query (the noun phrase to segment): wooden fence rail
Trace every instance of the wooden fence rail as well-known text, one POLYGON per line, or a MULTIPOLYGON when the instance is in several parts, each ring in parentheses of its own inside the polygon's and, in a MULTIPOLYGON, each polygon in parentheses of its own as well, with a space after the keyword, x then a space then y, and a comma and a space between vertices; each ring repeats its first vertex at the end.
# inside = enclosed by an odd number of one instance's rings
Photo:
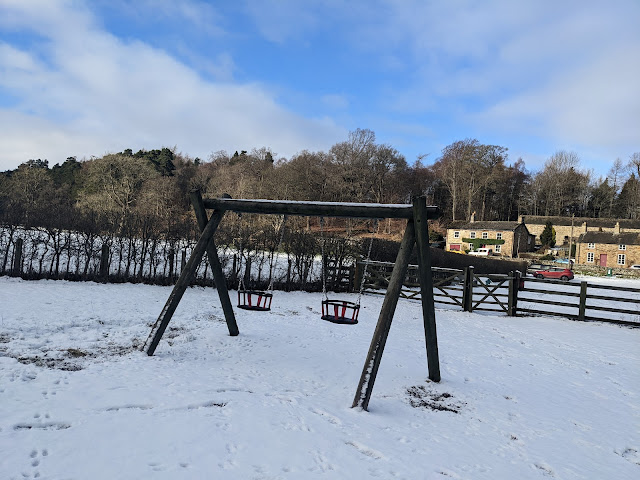
MULTIPOLYGON (((458 307, 465 311, 485 311, 506 314, 510 316, 538 315, 557 316, 583 321, 596 321, 636 327, 640 327, 640 288, 635 288, 578 282, 566 282, 555 280, 520 277, 520 272, 515 271, 508 275, 488 274, 476 275, 471 267, 460 270, 433 267, 435 303, 458 307), (616 296, 606 295, 600 291, 616 291, 616 296), (556 289, 549 288, 550 285, 559 285, 556 289)), ((393 263, 369 261, 367 269, 367 277, 364 283, 364 293, 383 294, 393 263)), ((411 265, 400 296, 409 299, 420 300, 414 277, 417 266, 411 265)), ((356 282, 364 267, 364 262, 359 261, 356 270, 356 282)))

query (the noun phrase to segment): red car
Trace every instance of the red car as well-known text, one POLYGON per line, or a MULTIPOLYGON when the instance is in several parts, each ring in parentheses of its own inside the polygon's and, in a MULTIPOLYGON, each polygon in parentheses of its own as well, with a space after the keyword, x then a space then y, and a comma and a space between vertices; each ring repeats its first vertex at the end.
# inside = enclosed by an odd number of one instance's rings
POLYGON ((547 270, 539 270, 534 273, 535 278, 560 279, 563 281, 573 280, 574 276, 573 272, 569 269, 564 268, 560 267, 552 267, 547 270))

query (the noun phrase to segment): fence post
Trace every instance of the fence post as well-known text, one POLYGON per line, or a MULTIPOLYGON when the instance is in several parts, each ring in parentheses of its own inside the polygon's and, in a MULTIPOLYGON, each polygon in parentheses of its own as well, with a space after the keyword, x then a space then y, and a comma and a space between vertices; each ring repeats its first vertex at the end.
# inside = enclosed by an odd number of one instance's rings
POLYGON ((517 316, 517 307, 518 291, 520 287, 521 275, 520 271, 516 270, 510 272, 509 288, 508 303, 508 316, 517 316))
POLYGON ((101 251, 100 266, 99 274, 100 278, 104 281, 107 279, 109 271, 109 247, 107 243, 103 243, 101 251))
POLYGON ((233 254, 232 260, 232 264, 230 280, 229 279, 230 287, 231 288, 236 288, 237 278, 237 255, 233 254))
POLYGON ((245 270, 243 278, 243 282, 245 286, 246 289, 249 289, 249 287, 251 280, 251 268, 252 260, 250 256, 247 256, 247 259, 245 265, 245 270))
POLYGON ((13 259, 11 273, 12 276, 21 276, 22 264, 23 238, 18 238, 15 243, 15 246, 13 259))
POLYGON ((580 287, 580 294, 579 315, 578 313, 579 320, 584 321, 585 319, 586 304, 587 296, 587 282, 582 280, 580 287))
POLYGON ((474 275, 474 266, 469 266, 465 268, 464 274, 463 295, 463 309, 468 312, 472 312, 473 283, 474 275))
POLYGON ((175 252, 174 248, 170 248, 168 256, 169 270, 169 279, 170 283, 173 283, 174 279, 174 268, 175 256, 175 252))

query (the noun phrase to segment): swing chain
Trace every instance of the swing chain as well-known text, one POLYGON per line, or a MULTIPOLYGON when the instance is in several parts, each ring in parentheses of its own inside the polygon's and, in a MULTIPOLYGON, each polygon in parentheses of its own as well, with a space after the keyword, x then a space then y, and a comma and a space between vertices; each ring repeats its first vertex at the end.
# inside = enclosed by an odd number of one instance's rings
MULTIPOLYGON (((277 255, 280 250, 283 240, 285 231, 285 227, 287 219, 287 215, 284 215, 282 224, 280 230, 280 235, 279 242, 276 248, 275 255, 277 255)), ((272 260, 270 268, 270 282, 267 288, 272 294, 274 290, 273 267, 274 263, 272 260)))
POLYGON ((361 280, 358 297, 356 302, 358 306, 360 306, 366 280, 367 270, 369 264, 372 248, 374 236, 378 233, 379 229, 379 221, 377 218, 375 221, 375 234, 371 236, 366 259, 364 263, 364 267, 361 280))
POLYGON ((325 249, 324 226, 324 217, 320 217, 321 246, 321 258, 322 266, 321 264, 322 274, 322 283, 323 291, 322 289, 323 295, 325 300, 328 300, 326 285, 326 272, 325 249))

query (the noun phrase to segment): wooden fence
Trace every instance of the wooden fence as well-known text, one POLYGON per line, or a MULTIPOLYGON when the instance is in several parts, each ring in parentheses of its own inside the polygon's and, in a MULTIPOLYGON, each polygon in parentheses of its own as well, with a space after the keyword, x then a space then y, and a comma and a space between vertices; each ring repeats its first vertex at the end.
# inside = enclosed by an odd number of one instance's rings
MULTIPOLYGON (((457 307, 465 311, 486 311, 515 316, 536 315, 557 316, 584 321, 596 321, 640 327, 640 288, 633 288, 589 283, 585 281, 573 282, 522 277, 519 271, 515 271, 508 275, 475 274, 473 267, 468 267, 463 270, 433 267, 434 301, 437 303, 457 307), (616 294, 606 294, 612 291, 616 294)), ((377 294, 384 294, 394 263, 369 261, 367 268, 367 277, 364 283, 364 293, 377 294)), ((417 283, 417 266, 411 264, 400 296, 409 299, 420 299, 417 283)), ((356 282, 364 270, 364 262, 358 262, 356 270, 356 282)))
MULTIPOLYGON (((128 282, 167 285, 174 284, 184 267, 193 248, 194 242, 186 241, 146 243, 136 239, 112 237, 102 238, 97 236, 89 238, 81 233, 66 231, 51 232, 38 228, 9 231, 0 227, 0 274, 29 279, 58 279, 80 281, 93 281, 117 283, 128 282)), ((322 291, 321 264, 312 252, 280 253, 253 250, 240 253, 230 248, 218 246, 220 259, 229 288, 238 288, 241 278, 248 287, 265 289, 273 279, 275 288, 288 291, 293 290, 322 291)), ((326 274, 327 289, 337 291, 351 291, 355 269, 350 261, 348 265, 327 255, 326 274)), ((208 258, 204 258, 191 284, 207 286, 215 286, 208 258)))

